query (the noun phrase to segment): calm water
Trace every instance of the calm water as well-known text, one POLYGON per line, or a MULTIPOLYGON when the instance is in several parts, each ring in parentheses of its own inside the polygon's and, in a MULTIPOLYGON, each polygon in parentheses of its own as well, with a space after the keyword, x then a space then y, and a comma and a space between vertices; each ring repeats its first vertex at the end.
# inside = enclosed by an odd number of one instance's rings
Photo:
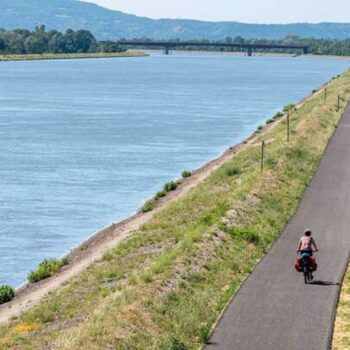
POLYGON ((182 170, 195 168, 217 155, 227 147, 245 138, 260 124, 288 103, 298 101, 315 88, 346 69, 350 63, 341 60, 292 58, 255 57, 251 58, 214 55, 156 55, 147 58, 16 62, 0 62, 0 284, 9 283, 17 286, 25 281, 27 272, 45 257, 59 257, 100 228, 129 216, 167 181, 178 177, 182 170))

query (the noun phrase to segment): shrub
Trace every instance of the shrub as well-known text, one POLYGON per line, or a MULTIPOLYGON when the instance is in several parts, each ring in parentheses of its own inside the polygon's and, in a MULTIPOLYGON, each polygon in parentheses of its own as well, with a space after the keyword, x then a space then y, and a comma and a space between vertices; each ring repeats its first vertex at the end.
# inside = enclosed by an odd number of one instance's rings
POLYGON ((153 205, 152 201, 147 201, 143 207, 142 208, 142 212, 145 213, 153 210, 154 208, 154 203, 153 205))
POLYGON ((155 197, 157 199, 161 199, 159 198, 165 197, 167 192, 163 189, 164 190, 160 190, 159 193, 158 191, 155 197))
POLYGON ((226 175, 229 177, 237 175, 241 173, 241 171, 238 167, 232 166, 234 167, 231 167, 227 169, 226 170, 226 175))
POLYGON ((295 105, 293 104, 290 104, 286 105, 283 109, 284 113, 285 112, 291 111, 290 110, 295 108, 295 105))
POLYGON ((192 174, 192 172, 187 170, 184 170, 182 173, 182 177, 185 178, 187 178, 191 176, 192 174))
POLYGON ((277 119, 282 117, 283 115, 283 113, 281 112, 279 112, 275 114, 273 118, 273 119, 277 119))
POLYGON ((266 124, 270 124, 274 122, 274 120, 272 117, 270 120, 269 118, 266 122, 266 124))
POLYGON ((15 296, 15 291, 12 287, 7 285, 2 285, 4 286, 0 286, 0 304, 3 304, 8 302, 12 300, 15 296))
POLYGON ((168 183, 167 182, 164 186, 164 190, 167 192, 171 192, 170 191, 176 190, 177 186, 177 183, 173 181, 172 181, 168 183))
POLYGON ((69 260, 68 261, 68 257, 65 257, 60 260, 56 259, 46 259, 41 262, 36 269, 30 272, 28 276, 28 278, 29 282, 33 283, 47 278, 51 276, 62 267, 68 264, 69 260))
POLYGON ((205 327, 201 327, 198 331, 198 337, 201 342, 205 343, 209 340, 210 334, 210 328, 207 326, 203 326, 205 327))
POLYGON ((163 350, 186 350, 188 349, 186 345, 180 340, 177 337, 171 336, 168 340, 163 347, 163 350))
POLYGON ((263 128, 262 124, 261 126, 260 124, 257 128, 257 131, 261 131, 263 128))

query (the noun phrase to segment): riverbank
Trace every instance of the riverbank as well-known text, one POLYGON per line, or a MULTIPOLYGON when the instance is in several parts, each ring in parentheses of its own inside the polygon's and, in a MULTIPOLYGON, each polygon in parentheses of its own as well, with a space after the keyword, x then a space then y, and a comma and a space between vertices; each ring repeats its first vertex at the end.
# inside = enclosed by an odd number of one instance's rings
POLYGON ((297 207, 304 190, 311 179, 331 135, 350 96, 349 72, 328 84, 326 104, 322 91, 314 94, 290 113, 291 131, 291 143, 286 143, 286 118, 279 118, 248 140, 226 151, 223 156, 207 165, 180 184, 178 189, 156 203, 156 209, 146 214, 138 213, 132 218, 118 225, 113 225, 92 238, 72 253, 71 263, 52 278, 24 288, 13 302, 0 308, 0 321, 14 320, 13 324, 0 328, 0 344, 4 349, 39 348, 45 343, 59 349, 86 348, 105 349, 109 347, 127 348, 132 345, 134 349, 159 348, 171 342, 185 343, 189 349, 198 348, 207 338, 213 325, 224 307, 256 264, 267 251, 297 207), (266 143, 266 157, 264 173, 260 174, 260 146, 263 139, 266 143), (339 91, 343 94, 339 112, 335 107, 339 91), (39 302, 49 290, 49 295, 39 302), (17 314, 26 310, 18 319, 17 314))
POLYGON ((144 57, 148 55, 145 52, 132 50, 127 50, 129 51, 118 53, 85 53, 63 54, 36 54, 14 55, 0 55, 0 61, 20 61, 41 60, 50 60, 73 59, 78 59, 101 58, 109 58, 132 57, 144 57))

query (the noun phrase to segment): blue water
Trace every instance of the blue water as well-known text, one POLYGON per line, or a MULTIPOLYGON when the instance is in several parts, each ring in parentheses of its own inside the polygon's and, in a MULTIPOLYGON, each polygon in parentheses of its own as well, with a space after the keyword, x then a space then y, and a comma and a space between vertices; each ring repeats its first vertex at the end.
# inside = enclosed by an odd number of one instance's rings
POLYGON ((0 284, 8 283, 17 286, 23 283, 29 270, 33 268, 45 257, 59 257, 93 233, 110 223, 118 221, 132 214, 167 181, 178 177, 182 170, 196 168, 217 155, 226 148, 248 136, 256 127, 287 104, 298 101, 332 77, 344 71, 350 63, 342 60, 274 57, 238 57, 219 55, 154 55, 144 58, 99 59, 81 60, 11 62, 0 62, 0 284))

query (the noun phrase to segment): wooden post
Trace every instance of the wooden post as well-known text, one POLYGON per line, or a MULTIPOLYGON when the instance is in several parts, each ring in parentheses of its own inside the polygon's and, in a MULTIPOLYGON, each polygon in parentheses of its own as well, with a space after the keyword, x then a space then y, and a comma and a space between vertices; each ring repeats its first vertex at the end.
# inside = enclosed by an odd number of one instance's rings
POLYGON ((287 142, 289 142, 290 138, 290 116, 288 112, 287 114, 287 142))
POLYGON ((327 88, 325 88, 324 93, 324 103, 326 103, 327 99, 327 88))
POLYGON ((261 173, 263 173, 264 167, 264 159, 265 145, 265 141, 262 141, 261 148, 261 173))
POLYGON ((337 111, 339 111, 340 107, 340 94, 338 94, 337 103, 337 111))

